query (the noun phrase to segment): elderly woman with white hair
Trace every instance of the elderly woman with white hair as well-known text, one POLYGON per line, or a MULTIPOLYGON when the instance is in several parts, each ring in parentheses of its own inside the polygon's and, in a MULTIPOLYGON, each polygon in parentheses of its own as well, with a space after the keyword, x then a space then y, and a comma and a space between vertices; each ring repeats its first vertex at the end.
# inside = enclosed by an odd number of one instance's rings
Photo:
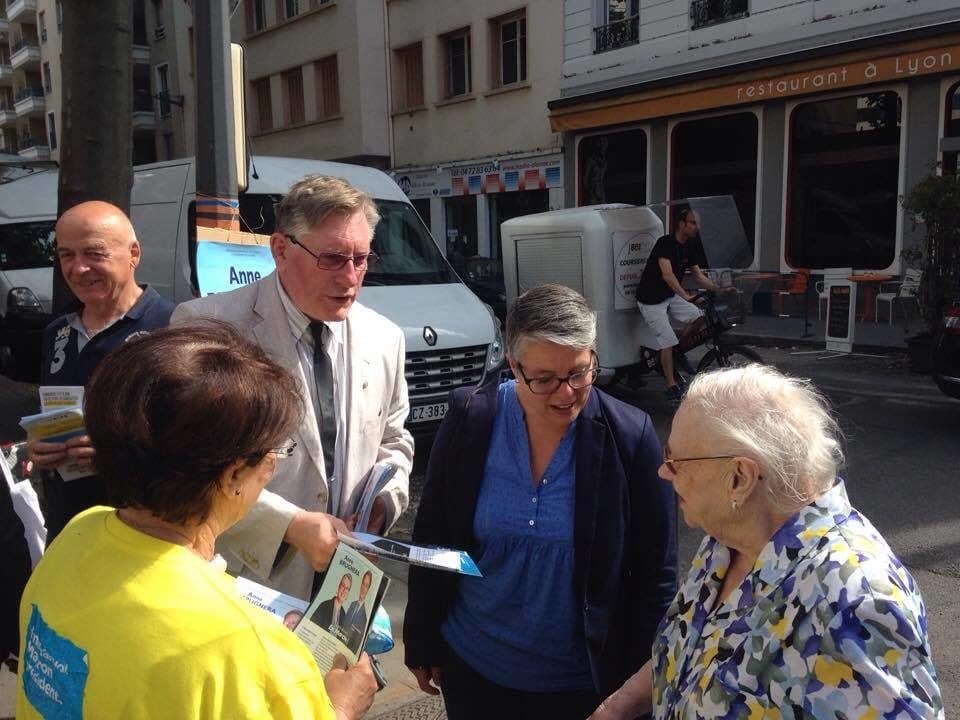
POLYGON ((468 549, 484 576, 473 578, 411 567, 404 629, 405 659, 425 693, 442 691, 449 720, 487 720, 491 718, 581 720, 648 658, 655 631, 676 590, 675 502, 669 485, 656 475, 662 449, 648 415, 592 387, 598 375, 595 316, 580 293, 560 285, 544 285, 525 292, 512 306, 507 317, 507 354, 516 379, 501 383, 496 376, 480 387, 455 390, 432 450, 413 535, 415 542, 468 549))
POLYGON ((754 364, 696 377, 674 419, 659 475, 673 483, 687 525, 707 531, 687 577, 659 629, 651 660, 593 713, 594 720, 630 718, 652 709, 655 718, 943 718, 943 705, 928 644, 924 603, 913 579, 869 521, 852 508, 837 473, 843 459, 838 430, 825 401, 809 383, 754 364))

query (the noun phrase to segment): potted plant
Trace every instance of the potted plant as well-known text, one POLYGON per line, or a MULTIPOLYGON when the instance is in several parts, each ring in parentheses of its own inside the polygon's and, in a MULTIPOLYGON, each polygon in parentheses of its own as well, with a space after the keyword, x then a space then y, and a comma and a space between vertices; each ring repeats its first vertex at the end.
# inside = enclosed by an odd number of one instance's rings
POLYGON ((960 287, 960 179, 957 175, 932 173, 915 185, 903 200, 904 209, 912 214, 915 228, 922 226, 923 234, 916 245, 904 250, 902 254, 906 264, 921 271, 918 299, 922 317, 926 327, 923 332, 906 340, 911 352, 911 365, 917 372, 932 372, 932 341, 947 308, 955 298, 960 287))

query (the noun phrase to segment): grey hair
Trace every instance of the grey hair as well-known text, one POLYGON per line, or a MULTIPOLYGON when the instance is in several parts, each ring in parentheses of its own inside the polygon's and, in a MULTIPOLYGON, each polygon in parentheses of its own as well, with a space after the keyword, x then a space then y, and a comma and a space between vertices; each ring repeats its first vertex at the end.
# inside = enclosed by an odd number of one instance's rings
POLYGON ((318 175, 310 175, 295 183, 276 208, 276 229, 279 233, 298 237, 321 223, 332 213, 339 212, 350 215, 362 210, 369 227, 371 240, 380 216, 374 201, 368 194, 338 177, 318 175))
POLYGON ((745 367, 725 369, 695 376, 684 397, 683 406, 699 413, 704 423, 703 432, 712 439, 712 453, 746 456, 758 462, 761 476, 765 478, 773 507, 781 511, 794 512, 831 488, 844 461, 841 432, 825 398, 808 380, 788 376, 769 366, 754 364, 745 367))
POLYGON ((548 342, 578 350, 585 349, 596 350, 596 315, 590 308, 585 298, 573 289, 557 284, 545 284, 529 290, 519 296, 508 312, 506 320, 506 343, 508 355, 515 360, 519 359, 523 343, 530 340, 548 342))

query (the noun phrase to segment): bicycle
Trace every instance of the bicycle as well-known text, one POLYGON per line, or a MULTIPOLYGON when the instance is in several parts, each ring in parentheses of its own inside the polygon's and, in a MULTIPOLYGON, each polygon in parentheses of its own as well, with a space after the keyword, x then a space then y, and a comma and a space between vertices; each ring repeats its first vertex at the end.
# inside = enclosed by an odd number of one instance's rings
MULTIPOLYGON (((734 327, 744 322, 744 313, 736 297, 722 299, 712 292, 703 290, 696 293, 696 301, 703 300, 704 317, 700 326, 692 332, 683 333, 674 349, 674 373, 682 388, 694 374, 714 368, 732 367, 765 362, 757 352, 736 340, 724 336, 734 327), (687 352, 704 345, 709 348, 694 369, 686 356, 687 352)), ((660 359, 660 350, 641 346, 639 362, 625 368, 618 369, 613 382, 625 378, 629 386, 631 377, 656 372, 663 375, 660 359)))

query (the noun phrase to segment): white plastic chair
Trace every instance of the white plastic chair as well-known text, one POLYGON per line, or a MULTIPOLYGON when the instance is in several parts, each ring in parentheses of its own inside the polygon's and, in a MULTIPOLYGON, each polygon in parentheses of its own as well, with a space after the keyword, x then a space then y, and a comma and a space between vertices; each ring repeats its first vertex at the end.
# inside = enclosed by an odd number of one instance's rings
POLYGON ((828 295, 825 289, 825 281, 822 280, 815 283, 815 287, 818 298, 818 321, 821 320, 822 307, 825 306, 828 301, 828 295))
POLYGON ((894 301, 898 299, 916 304, 919 312, 919 301, 917 297, 920 281, 921 271, 913 269, 907 269, 902 280, 895 291, 882 292, 884 285, 893 285, 893 283, 881 285, 881 291, 875 297, 874 323, 878 322, 878 308, 881 301, 888 303, 888 324, 892 325, 894 306, 894 301))

